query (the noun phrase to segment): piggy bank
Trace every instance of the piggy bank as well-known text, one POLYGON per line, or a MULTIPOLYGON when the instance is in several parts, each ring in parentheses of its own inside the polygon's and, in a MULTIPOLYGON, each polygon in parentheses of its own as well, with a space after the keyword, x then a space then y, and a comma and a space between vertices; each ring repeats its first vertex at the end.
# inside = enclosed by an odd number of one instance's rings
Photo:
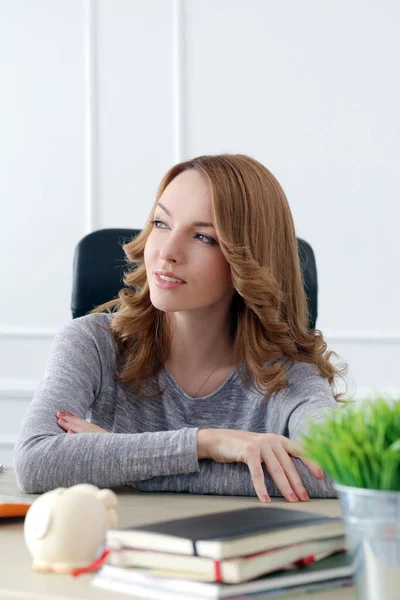
POLYGON ((33 557, 32 569, 38 571, 52 571, 58 573, 69 573, 78 568, 84 567, 92 563, 98 556, 99 552, 102 548, 107 530, 117 525, 117 515, 116 511, 117 501, 116 495, 110 489, 102 489, 90 484, 80 484, 67 488, 58 488, 43 494, 33 502, 26 515, 24 525, 24 533, 26 545, 33 557))

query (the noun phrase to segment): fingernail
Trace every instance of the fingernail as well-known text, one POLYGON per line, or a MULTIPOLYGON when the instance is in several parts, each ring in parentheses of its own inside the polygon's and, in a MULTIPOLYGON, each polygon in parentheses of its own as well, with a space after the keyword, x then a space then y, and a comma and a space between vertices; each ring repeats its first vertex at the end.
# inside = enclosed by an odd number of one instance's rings
POLYGON ((68 411, 65 413, 65 414, 72 417, 74 416, 73 413, 72 413, 68 411))
POLYGON ((271 501, 269 496, 268 495, 264 495, 262 498, 263 502, 268 503, 271 501))
POLYGON ((306 491, 305 491, 301 493, 301 498, 306 501, 308 501, 310 499, 309 496, 306 491))
POLYGON ((58 415, 63 415, 66 414, 62 411, 59 411, 55 414, 58 415))
POLYGON ((324 476, 324 472, 320 469, 318 469, 317 473, 318 477, 322 477, 324 476))
POLYGON ((290 500, 293 502, 298 502, 298 498, 294 493, 290 493, 289 496, 290 500))

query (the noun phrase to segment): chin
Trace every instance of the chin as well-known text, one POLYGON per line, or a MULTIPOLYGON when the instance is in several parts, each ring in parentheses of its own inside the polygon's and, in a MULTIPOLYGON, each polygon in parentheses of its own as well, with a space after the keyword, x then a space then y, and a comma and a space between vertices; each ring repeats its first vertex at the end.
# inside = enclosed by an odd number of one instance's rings
POLYGON ((175 312, 182 309, 182 303, 178 303, 173 299, 160 298, 160 294, 150 292, 150 300, 152 305, 157 309, 164 312, 175 312))
POLYGON ((154 302, 151 300, 152 305, 158 310, 163 312, 166 313, 173 312, 175 312, 180 309, 179 308, 175 308, 170 306, 166 303, 158 302, 154 302))
POLYGON ((154 294, 150 293, 150 300, 153 306, 157 309, 161 311, 166 313, 181 312, 186 311, 195 310, 202 307, 190 305, 186 302, 180 302, 173 298, 168 299, 166 298, 160 298, 158 294, 154 294))

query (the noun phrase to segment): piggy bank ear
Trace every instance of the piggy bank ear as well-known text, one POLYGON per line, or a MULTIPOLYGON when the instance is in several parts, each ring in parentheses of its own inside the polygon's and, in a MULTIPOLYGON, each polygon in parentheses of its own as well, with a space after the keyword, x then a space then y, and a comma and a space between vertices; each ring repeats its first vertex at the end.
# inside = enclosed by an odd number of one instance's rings
POLYGON ((109 525, 110 528, 114 528, 117 527, 118 523, 118 516, 116 511, 114 508, 110 508, 108 509, 107 510, 107 514, 109 525))
POLYGON ((111 490, 109 489, 100 489, 96 495, 97 497, 103 504, 107 509, 116 507, 118 502, 116 494, 111 490))
POLYGON ((53 518, 53 512, 54 504, 58 504, 56 498, 62 496, 65 492, 66 488, 62 488, 60 487, 44 494, 38 500, 34 502, 30 509, 33 511, 30 517, 30 523, 33 523, 32 529, 35 536, 38 540, 44 538, 50 529, 53 518))
POLYGON ((36 539, 43 539, 47 534, 51 527, 52 520, 53 516, 53 510, 52 509, 45 511, 40 515, 38 515, 34 522, 33 531, 34 535, 36 539))
POLYGON ((82 484, 77 484, 69 488, 68 491, 69 494, 76 493, 84 493, 94 495, 96 496, 99 489, 98 487, 92 484, 88 484, 84 483, 82 484))

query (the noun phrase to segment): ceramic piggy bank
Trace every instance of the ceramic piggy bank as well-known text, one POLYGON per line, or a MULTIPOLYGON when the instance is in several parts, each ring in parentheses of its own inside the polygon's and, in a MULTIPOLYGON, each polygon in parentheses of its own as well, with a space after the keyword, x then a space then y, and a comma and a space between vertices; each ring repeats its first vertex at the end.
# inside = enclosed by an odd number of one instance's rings
POLYGON ((38 571, 53 571, 59 573, 67 573, 90 564, 97 558, 102 547, 107 529, 117 526, 117 515, 116 511, 117 501, 116 495, 110 489, 102 489, 90 484, 80 484, 67 488, 58 488, 44 494, 35 500, 29 509, 25 518, 24 529, 25 540, 28 548, 33 557, 32 569, 38 571))

